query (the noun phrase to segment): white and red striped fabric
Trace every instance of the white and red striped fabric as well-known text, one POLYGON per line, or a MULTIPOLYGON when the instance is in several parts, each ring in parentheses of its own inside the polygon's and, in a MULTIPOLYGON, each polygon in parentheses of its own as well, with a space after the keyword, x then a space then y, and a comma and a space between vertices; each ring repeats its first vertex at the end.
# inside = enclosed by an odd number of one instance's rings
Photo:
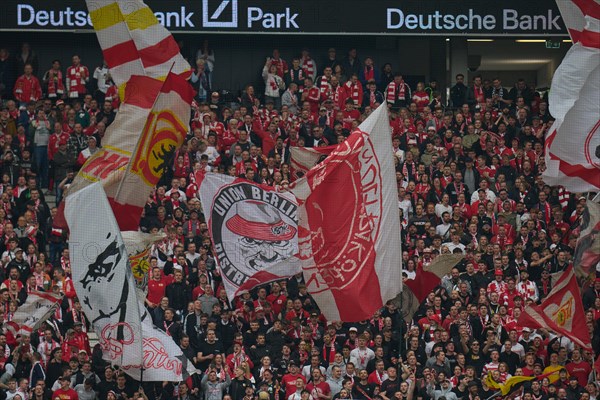
POLYGON ((600 104, 597 99, 600 88, 600 4, 592 0, 556 0, 574 43, 555 73, 550 94, 550 110, 556 120, 546 136, 545 151, 546 169, 543 173, 544 180, 550 185, 561 185, 572 192, 600 191, 600 104))
POLYGON ((49 293, 35 291, 28 293, 25 303, 20 305, 10 321, 6 323, 8 329, 15 337, 19 334, 24 334, 29 335, 35 330, 39 328, 55 311, 60 304, 63 297, 49 293))
POLYGON ((308 290, 328 320, 351 322, 368 319, 389 300, 394 298, 402 289, 400 227, 394 168, 391 152, 391 135, 388 120, 387 106, 383 104, 322 162, 313 168, 301 179, 292 184, 290 190, 296 195, 298 202, 298 220, 300 256, 304 275, 308 290))
POLYGON ((180 53, 179 46, 167 29, 161 25, 149 7, 140 0, 86 0, 91 20, 95 30, 112 78, 117 86, 121 87, 134 75, 148 76, 153 78, 164 79, 169 71, 187 78, 192 74, 190 66, 180 53))

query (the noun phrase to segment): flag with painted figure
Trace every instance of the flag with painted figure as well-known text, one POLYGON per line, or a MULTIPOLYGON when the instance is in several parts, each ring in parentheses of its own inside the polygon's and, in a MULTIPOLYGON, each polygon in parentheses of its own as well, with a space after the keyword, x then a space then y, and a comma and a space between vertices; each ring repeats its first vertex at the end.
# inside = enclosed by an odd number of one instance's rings
POLYGON ((164 81, 142 76, 135 76, 130 79, 125 91, 125 98, 114 121, 107 130, 102 149, 89 158, 79 172, 69 190, 68 196, 93 183, 101 181, 120 227, 122 231, 137 230, 142 211, 148 197, 165 170, 175 150, 181 146, 189 130, 190 105, 193 98, 193 90, 186 80, 170 72, 164 81))
POLYGON ((188 78, 192 72, 190 66, 180 53, 179 46, 168 30, 161 25, 150 8, 142 0, 86 0, 87 8, 106 62, 110 69, 111 78, 120 89, 134 76, 145 76, 157 79, 164 79, 170 71, 175 74, 188 78))
POLYGON ((212 240, 214 253, 218 263, 228 297, 231 301, 242 290, 249 290, 259 285, 281 279, 286 279, 300 272, 300 266, 298 258, 298 237, 297 214, 298 205, 292 193, 277 192, 274 188, 254 183, 247 180, 219 174, 207 173, 199 184, 199 196, 212 240))
POLYGON ((290 190, 298 200, 299 242, 303 273, 308 290, 328 320, 352 322, 369 318, 388 301, 396 297, 402 291, 400 226, 394 165, 390 150, 392 146, 387 107, 384 103, 379 107, 342 143, 323 161, 307 172, 305 176, 291 185, 290 190))
POLYGON ((574 44, 564 58, 554 75, 549 98, 551 113, 556 119, 546 136, 545 151, 545 159, 546 169, 543 173, 544 181, 552 185, 562 185, 572 192, 600 191, 600 106, 597 95, 600 91, 600 4, 593 0, 556 0, 574 44))
POLYGON ((117 365, 133 378, 139 380, 143 377, 146 381, 180 381, 196 371, 192 364, 186 358, 173 339, 153 326, 152 320, 143 303, 144 294, 135 288, 133 275, 129 264, 127 250, 105 193, 100 183, 95 183, 79 191, 66 199, 65 213, 71 234, 70 247, 73 281, 84 312, 92 323, 103 351, 103 358, 112 364, 117 365))
POLYGON ((6 322, 7 328, 15 337, 19 334, 25 334, 29 335, 34 331, 40 327, 42 323, 48 319, 55 311, 60 306, 63 296, 45 292, 33 291, 28 293, 25 303, 19 306, 17 310, 12 317, 10 321, 6 322))
POLYGON ((94 183, 66 198, 65 215, 70 231, 69 251, 72 268, 72 276, 74 287, 85 314, 93 325, 103 349, 103 358, 114 365, 125 366, 138 366, 142 364, 142 337, 140 308, 135 294, 135 284, 129 264, 127 252, 116 221, 101 183, 94 183))
POLYGON ((591 349, 591 341, 585 319, 585 313, 583 305, 579 286, 574 271, 573 267, 569 267, 559 279, 541 304, 526 306, 517 322, 519 326, 526 326, 534 328, 544 328, 553 331, 557 334, 567 337, 575 343, 585 349, 591 349))

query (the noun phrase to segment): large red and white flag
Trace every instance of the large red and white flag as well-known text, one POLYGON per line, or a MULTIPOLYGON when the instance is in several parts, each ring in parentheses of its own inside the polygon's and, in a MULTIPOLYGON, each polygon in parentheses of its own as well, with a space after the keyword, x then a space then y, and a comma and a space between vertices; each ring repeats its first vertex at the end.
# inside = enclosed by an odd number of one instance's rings
POLYGON ((573 268, 569 267, 556 283, 554 287, 540 305, 530 305, 525 307, 517 325, 550 329, 557 334, 567 337, 580 346, 584 348, 591 349, 591 341, 585 319, 585 311, 583 307, 580 290, 573 268))
POLYGON ((543 172, 544 180, 551 185, 562 185, 572 192, 600 191, 600 103, 597 96, 600 91, 600 4, 593 0, 556 0, 562 15, 574 43, 554 75, 550 95, 550 112, 556 119, 546 136, 545 151, 546 170, 543 172))
MULTIPOLYGON (((68 191, 67 196, 97 181, 102 182, 121 230, 137 230, 141 213, 147 197, 162 174, 174 151, 182 144, 189 129, 190 107, 194 94, 193 90, 186 80, 190 74, 190 66, 179 52, 179 48, 173 37, 158 21, 149 7, 139 0, 86 0, 92 22, 112 76, 119 89, 122 102, 114 122, 109 126, 103 139, 103 147, 84 164, 68 191)), ((60 215, 55 224, 64 228, 60 215)))
POLYGON ((101 181, 121 230, 137 230, 142 211, 148 197, 163 173, 175 150, 182 144, 189 129, 190 105, 193 98, 193 90, 186 80, 175 74, 169 73, 165 81, 143 76, 135 76, 130 79, 125 90, 125 98, 114 121, 109 127, 103 140, 103 147, 90 158, 80 170, 68 192, 68 196, 95 182, 101 181))
POLYGON ((169 71, 175 74, 188 78, 191 71, 189 64, 180 53, 179 46, 167 29, 161 25, 150 8, 140 0, 86 0, 90 18, 95 30, 112 78, 116 85, 122 88, 124 84, 128 84, 132 76, 144 76, 164 80, 169 71))
POLYGON ((290 172, 291 180, 294 181, 304 176, 307 172, 321 161, 323 161, 337 146, 328 146, 326 147, 315 147, 311 148, 305 147, 290 147, 290 172))
POLYGON ((402 289, 400 227, 394 166, 390 149, 392 145, 386 105, 382 105, 322 162, 307 172, 306 176, 293 184, 290 189, 296 195, 298 202, 299 242, 303 273, 309 291, 328 320, 357 321, 369 318, 389 300, 394 298, 402 289))
POLYGON ((199 195, 223 281, 229 299, 233 299, 241 290, 249 290, 256 286, 277 280, 286 279, 300 272, 300 266, 298 258, 298 236, 297 213, 298 205, 293 195, 289 193, 277 192, 274 188, 257 184, 249 181, 220 174, 207 173, 200 184, 199 195))
POLYGON ((10 321, 6 323, 8 329, 15 337, 19 334, 31 335, 31 333, 40 327, 42 323, 50 317, 60 305, 62 297, 51 293, 35 291, 28 293, 25 303, 19 306, 10 321))

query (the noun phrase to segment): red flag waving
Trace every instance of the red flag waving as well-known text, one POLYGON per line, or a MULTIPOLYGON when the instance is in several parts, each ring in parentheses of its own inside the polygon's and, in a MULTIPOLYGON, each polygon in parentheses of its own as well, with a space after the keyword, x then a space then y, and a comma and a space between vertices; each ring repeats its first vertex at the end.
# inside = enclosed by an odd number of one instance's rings
POLYGON ((550 329, 556 333, 569 338, 575 343, 587 349, 591 349, 591 342, 584 316, 585 314, 581 298, 580 291, 573 268, 571 266, 561 277, 543 302, 539 305, 527 306, 518 321, 518 325, 532 327, 542 327, 550 329))
POLYGON ((351 322, 367 319, 388 300, 392 299, 402 290, 400 228, 394 168, 391 153, 391 138, 386 105, 381 105, 346 141, 338 145, 326 159, 306 173, 305 177, 293 183, 289 188, 298 199, 298 239, 303 272, 309 292, 315 300, 328 320, 351 322))

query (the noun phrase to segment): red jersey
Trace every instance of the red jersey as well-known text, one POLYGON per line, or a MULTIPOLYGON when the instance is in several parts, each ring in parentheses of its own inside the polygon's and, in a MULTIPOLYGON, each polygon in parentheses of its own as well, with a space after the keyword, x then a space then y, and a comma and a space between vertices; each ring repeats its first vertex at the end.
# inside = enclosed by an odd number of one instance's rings
POLYGON ((78 400, 78 396, 77 392, 73 389, 70 388, 66 390, 60 389, 59 389, 53 392, 52 397, 52 399, 57 400, 55 399, 66 400, 78 400))
POLYGON ((343 111, 344 118, 343 121, 343 127, 351 131, 353 122, 358 120, 360 117, 360 113, 359 111, 355 109, 351 109, 350 111, 346 110, 343 111))
POLYGON ((290 374, 288 373, 282 377, 281 383, 282 385, 285 389, 285 393, 286 399, 290 396, 296 392, 296 381, 299 377, 300 378, 302 379, 304 383, 306 383, 306 379, 303 375, 299 373, 297 374, 290 374))
POLYGON ((271 305, 272 309, 275 314, 279 314, 285 305, 287 300, 286 296, 285 296, 281 294, 277 296, 274 295, 274 294, 270 294, 272 295, 267 296, 267 300, 271 305))
POLYGON ((148 292, 147 297, 148 301, 154 304, 159 304, 161 300, 165 293, 166 286, 170 284, 173 280, 173 276, 162 276, 160 280, 150 279, 148 282, 148 292))

